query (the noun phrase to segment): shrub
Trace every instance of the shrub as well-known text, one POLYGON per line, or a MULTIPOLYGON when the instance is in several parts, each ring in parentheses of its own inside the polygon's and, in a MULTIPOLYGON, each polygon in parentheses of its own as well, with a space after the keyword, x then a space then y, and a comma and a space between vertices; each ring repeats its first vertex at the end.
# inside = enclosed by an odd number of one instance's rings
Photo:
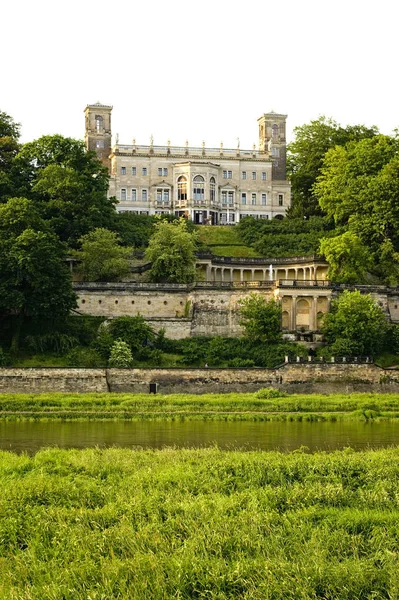
POLYGON ((109 361, 109 366, 115 368, 130 368, 133 364, 133 359, 131 351, 127 343, 121 340, 116 340, 111 348, 110 356, 109 361))
POLYGON ((281 390, 274 388, 262 388, 255 393, 255 397, 259 399, 266 399, 273 398, 286 397, 287 393, 281 390))
POLYGON ((256 366, 254 360, 237 357, 228 362, 228 366, 230 367, 241 368, 248 368, 256 366))
POLYGON ((94 349, 90 348, 79 347, 75 347, 64 357, 69 366, 73 367, 90 368, 100 368, 105 366, 105 362, 103 357, 94 349))
POLYGON ((11 364, 11 360, 8 354, 4 352, 2 348, 0 346, 0 367, 3 367, 8 366, 11 364))

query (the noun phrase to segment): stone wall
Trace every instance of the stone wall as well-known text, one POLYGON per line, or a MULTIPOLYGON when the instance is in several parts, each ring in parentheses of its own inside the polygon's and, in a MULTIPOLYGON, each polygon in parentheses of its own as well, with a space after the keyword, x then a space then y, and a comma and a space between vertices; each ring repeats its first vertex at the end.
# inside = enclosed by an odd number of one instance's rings
POLYGON ((151 385, 156 385, 156 391, 161 394, 178 393, 209 393, 252 392, 264 387, 278 387, 293 393, 349 393, 353 391, 387 393, 385 392, 399 393, 399 369, 383 369, 373 364, 299 363, 289 363, 274 369, 220 369, 216 368, 202 369, 198 368, 168 369, 157 368, 139 369, 96 369, 32 368, 28 369, 14 368, 0 368, 0 393, 30 393, 63 392, 67 393, 106 392, 148 393, 151 385))

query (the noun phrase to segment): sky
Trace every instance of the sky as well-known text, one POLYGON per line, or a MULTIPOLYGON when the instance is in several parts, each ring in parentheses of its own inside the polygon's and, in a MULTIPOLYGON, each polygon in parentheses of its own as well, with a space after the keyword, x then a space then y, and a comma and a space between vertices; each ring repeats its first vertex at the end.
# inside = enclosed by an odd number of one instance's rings
POLYGON ((148 144, 152 135, 156 145, 170 144, 200 146, 204 140, 207 147, 236 147, 238 137, 242 148, 252 148, 258 137, 257 120, 263 113, 273 111, 287 115, 287 138, 293 140, 293 129, 325 114, 344 126, 350 124, 376 125, 382 133, 390 134, 399 126, 397 62, 399 4, 393 0, 273 0, 211 0, 146 0, 120 0, 112 2, 80 0, 15 0, 2 4, 0 19, 1 58, 0 63, 0 109, 21 124, 21 142, 27 142, 44 135, 59 133, 65 136, 84 139, 84 106, 99 101, 113 106, 112 129, 122 143, 148 144))

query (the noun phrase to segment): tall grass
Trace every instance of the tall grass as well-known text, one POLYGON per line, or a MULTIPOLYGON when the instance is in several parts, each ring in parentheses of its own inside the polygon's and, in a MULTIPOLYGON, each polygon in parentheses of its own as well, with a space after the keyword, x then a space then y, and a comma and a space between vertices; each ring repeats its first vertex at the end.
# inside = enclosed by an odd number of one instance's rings
POLYGON ((128 450, 44 450, 31 457, 0 453, 0 563, 0 597, 4 600, 89 600, 100 599, 163 600, 178 598, 275 600, 397 598, 399 591, 398 547, 399 449, 357 453, 349 450, 330 454, 296 454, 223 452, 215 448, 207 450, 132 451, 128 450))
POLYGON ((262 398, 256 394, 245 394, 241 393, 193 395, 180 394, 164 395, 136 394, 58 394, 0 394, 0 419, 69 419, 165 419, 175 417, 190 419, 205 419, 278 420, 306 420, 317 421, 345 419, 366 421, 376 419, 397 419, 399 415, 399 394, 305 395, 294 395, 283 397, 262 398))

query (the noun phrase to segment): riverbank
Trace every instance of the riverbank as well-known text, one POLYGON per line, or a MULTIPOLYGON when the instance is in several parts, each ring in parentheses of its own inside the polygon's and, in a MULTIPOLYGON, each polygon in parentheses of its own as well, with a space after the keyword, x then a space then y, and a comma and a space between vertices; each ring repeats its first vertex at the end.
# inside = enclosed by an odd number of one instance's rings
POLYGON ((198 450, 135 451, 115 449, 103 450, 44 450, 32 456, 0 452, 1 519, 0 526, 1 567, 0 574, 0 596, 5 600, 13 598, 83 600, 90 598, 120 598, 157 600, 200 598, 274 600, 321 598, 347 600, 355 598, 395 598, 399 587, 397 537, 399 482, 399 449, 355 453, 351 451, 313 454, 294 453, 222 452, 214 448, 198 450))
POLYGON ((201 395, 175 394, 170 395, 93 393, 83 394, 0 394, 0 419, 9 421, 50 420, 194 420, 253 421, 326 421, 349 420, 367 421, 374 420, 399 420, 399 394, 379 394, 285 395, 282 391, 265 389, 255 393, 241 394, 207 394, 201 395))

